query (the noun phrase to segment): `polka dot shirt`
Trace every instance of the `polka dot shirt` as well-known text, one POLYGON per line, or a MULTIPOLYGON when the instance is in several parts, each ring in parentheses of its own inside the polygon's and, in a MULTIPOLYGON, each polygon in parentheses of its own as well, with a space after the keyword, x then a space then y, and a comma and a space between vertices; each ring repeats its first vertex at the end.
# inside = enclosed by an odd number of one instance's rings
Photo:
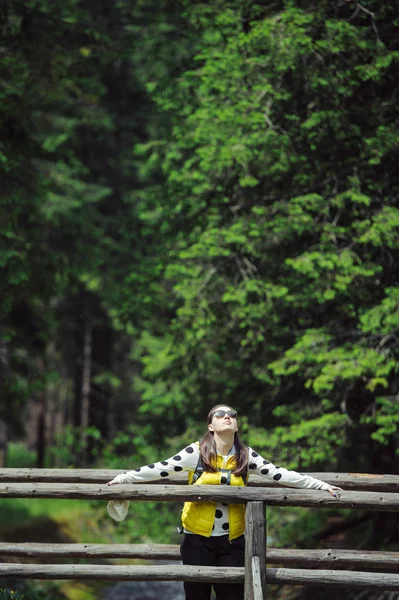
MULTIPOLYGON (((161 478, 166 478, 178 472, 195 470, 198 463, 199 455, 198 442, 194 442, 167 460, 150 464, 119 475, 114 480, 121 484, 140 483, 161 478)), ((309 476, 277 466, 265 459, 249 446, 249 474, 256 474, 275 481, 287 486, 308 489, 318 489, 325 490, 329 487, 327 483, 309 476)), ((214 526, 211 535, 214 536, 227 535, 229 530, 228 513, 228 505, 223 502, 216 505, 214 526)), ((235 453, 234 445, 229 454, 223 457, 224 465, 227 461, 228 457, 235 453)), ((220 484, 227 484, 227 479, 223 480, 223 475, 220 484)))

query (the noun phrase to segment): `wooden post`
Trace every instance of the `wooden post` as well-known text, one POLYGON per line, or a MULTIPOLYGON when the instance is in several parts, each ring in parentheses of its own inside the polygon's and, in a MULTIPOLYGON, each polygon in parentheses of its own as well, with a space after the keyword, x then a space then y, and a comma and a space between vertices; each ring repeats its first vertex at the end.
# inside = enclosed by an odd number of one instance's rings
POLYGON ((266 598, 266 563, 265 559, 266 553, 266 503, 259 501, 247 502, 246 513, 246 541, 245 564, 245 600, 262 600, 266 598))

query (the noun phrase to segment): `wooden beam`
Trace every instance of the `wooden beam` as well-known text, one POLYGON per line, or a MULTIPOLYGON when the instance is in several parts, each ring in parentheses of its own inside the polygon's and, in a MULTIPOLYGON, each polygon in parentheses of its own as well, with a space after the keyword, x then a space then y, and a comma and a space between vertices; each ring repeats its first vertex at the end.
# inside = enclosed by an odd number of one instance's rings
POLYGON ((313 567, 338 569, 342 568, 358 570, 379 569, 384 569, 392 571, 399 572, 399 552, 358 551, 350 550, 322 549, 312 550, 314 549, 281 549, 267 548, 267 564, 283 564, 287 567, 301 565, 307 568, 313 567))
MULTIPOLYGON (((1 468, 0 473, 0 482, 18 482, 22 483, 35 482, 70 483, 92 483, 97 484, 106 483, 122 472, 122 469, 57 469, 1 468)), ((326 482, 332 485, 336 485, 348 490, 379 491, 399 492, 399 476, 387 474, 382 475, 361 473, 306 472, 306 474, 326 482)), ((248 485, 258 487, 269 487, 282 488, 277 482, 268 480, 264 477, 254 475, 250 475, 248 485)), ((181 473, 172 476, 167 480, 174 485, 187 485, 187 473, 181 473)), ((164 484, 164 478, 147 483, 151 485, 164 484)))
POLYGON ((253 556, 252 559, 252 565, 251 563, 252 570, 253 600, 265 600, 266 595, 263 591, 265 585, 262 585, 262 573, 261 575, 262 567, 261 562, 258 556, 253 556))
POLYGON ((103 500, 124 499, 135 501, 143 500, 166 501, 206 501, 232 503, 245 503, 251 501, 262 501, 274 506, 288 506, 328 508, 344 508, 399 512, 399 494, 378 492, 339 492, 336 499, 326 491, 283 488, 279 489, 267 488, 257 488, 203 485, 199 486, 183 486, 160 485, 156 486, 137 484, 110 486, 105 486, 89 484, 60 484, 38 483, 33 484, 3 483, 0 486, 0 498, 51 498, 103 500))
POLYGON ((101 544, 69 543, 65 544, 57 543, 16 543, 0 542, 0 557, 11 556, 38 558, 50 557, 65 558, 69 557, 84 558, 120 558, 158 560, 181 560, 180 551, 180 546, 167 544, 101 544))
POLYGON ((248 502, 246 509, 245 538, 246 538, 245 555, 245 592, 244 594, 245 600, 255 600, 256 585, 260 582, 253 580, 253 558, 257 558, 259 562, 259 574, 261 589, 261 597, 266 598, 266 566, 265 562, 266 552, 266 506, 264 502, 248 502))
POLYGON ((327 570, 315 570, 275 568, 270 568, 266 570, 267 583, 272 583, 298 585, 332 586, 337 587, 365 587, 369 589, 399 590, 399 575, 388 573, 370 573, 349 571, 327 570))
MULTIPOLYGON (((180 560, 180 546, 165 544, 98 544, 24 543, 2 542, 0 546, 0 556, 12 556, 38 558, 49 557, 55 557, 102 558, 119 558, 157 560, 180 560)), ((348 550, 325 549, 317 550, 283 549, 267 548, 267 564, 283 564, 287 566, 301 565, 305 567, 366 569, 384 569, 399 572, 399 552, 358 551, 348 550)))
MULTIPOLYGON (((66 579, 81 580, 142 581, 185 581, 239 583, 244 580, 244 569, 236 567, 203 567, 166 565, 158 566, 140 566, 78 565, 41 565, 2 563, 0 567, 0 578, 29 579, 47 579, 62 580, 66 579)), ((308 570, 276 568, 267 568, 266 573, 267 583, 298 585, 309 585, 343 587, 363 587, 371 589, 399 590, 399 575, 388 573, 369 573, 346 571, 322 570, 308 570)))
POLYGON ((241 583, 244 579, 244 568, 232 567, 206 567, 182 565, 151 565, 147 566, 139 565, 112 566, 106 565, 39 565, 6 563, 8 564, 0 564, 0 578, 33 579, 44 579, 61 580, 65 579, 80 580, 141 581, 175 581, 241 583))

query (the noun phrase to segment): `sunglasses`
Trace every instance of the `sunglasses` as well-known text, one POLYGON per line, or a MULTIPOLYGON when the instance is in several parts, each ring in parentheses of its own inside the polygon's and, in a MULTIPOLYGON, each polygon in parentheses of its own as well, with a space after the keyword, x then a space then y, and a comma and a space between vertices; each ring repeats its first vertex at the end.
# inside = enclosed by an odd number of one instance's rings
POLYGON ((237 417, 237 412, 234 410, 230 410, 226 411, 221 409, 217 409, 213 414, 213 417, 219 418, 223 418, 226 414, 227 415, 231 418, 236 419, 237 417))

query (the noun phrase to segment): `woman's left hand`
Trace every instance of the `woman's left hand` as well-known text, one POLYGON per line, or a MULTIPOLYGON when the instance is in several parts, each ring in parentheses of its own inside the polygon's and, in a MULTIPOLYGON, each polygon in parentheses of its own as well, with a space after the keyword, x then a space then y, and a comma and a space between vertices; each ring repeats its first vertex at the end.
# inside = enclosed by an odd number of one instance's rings
POLYGON ((108 486, 116 485, 119 484, 119 480, 118 482, 115 477, 114 479, 108 482, 107 483, 108 486))
POLYGON ((327 490, 332 496, 336 497, 338 495, 335 492, 335 490, 343 491, 342 488, 335 486, 330 486, 327 490))

